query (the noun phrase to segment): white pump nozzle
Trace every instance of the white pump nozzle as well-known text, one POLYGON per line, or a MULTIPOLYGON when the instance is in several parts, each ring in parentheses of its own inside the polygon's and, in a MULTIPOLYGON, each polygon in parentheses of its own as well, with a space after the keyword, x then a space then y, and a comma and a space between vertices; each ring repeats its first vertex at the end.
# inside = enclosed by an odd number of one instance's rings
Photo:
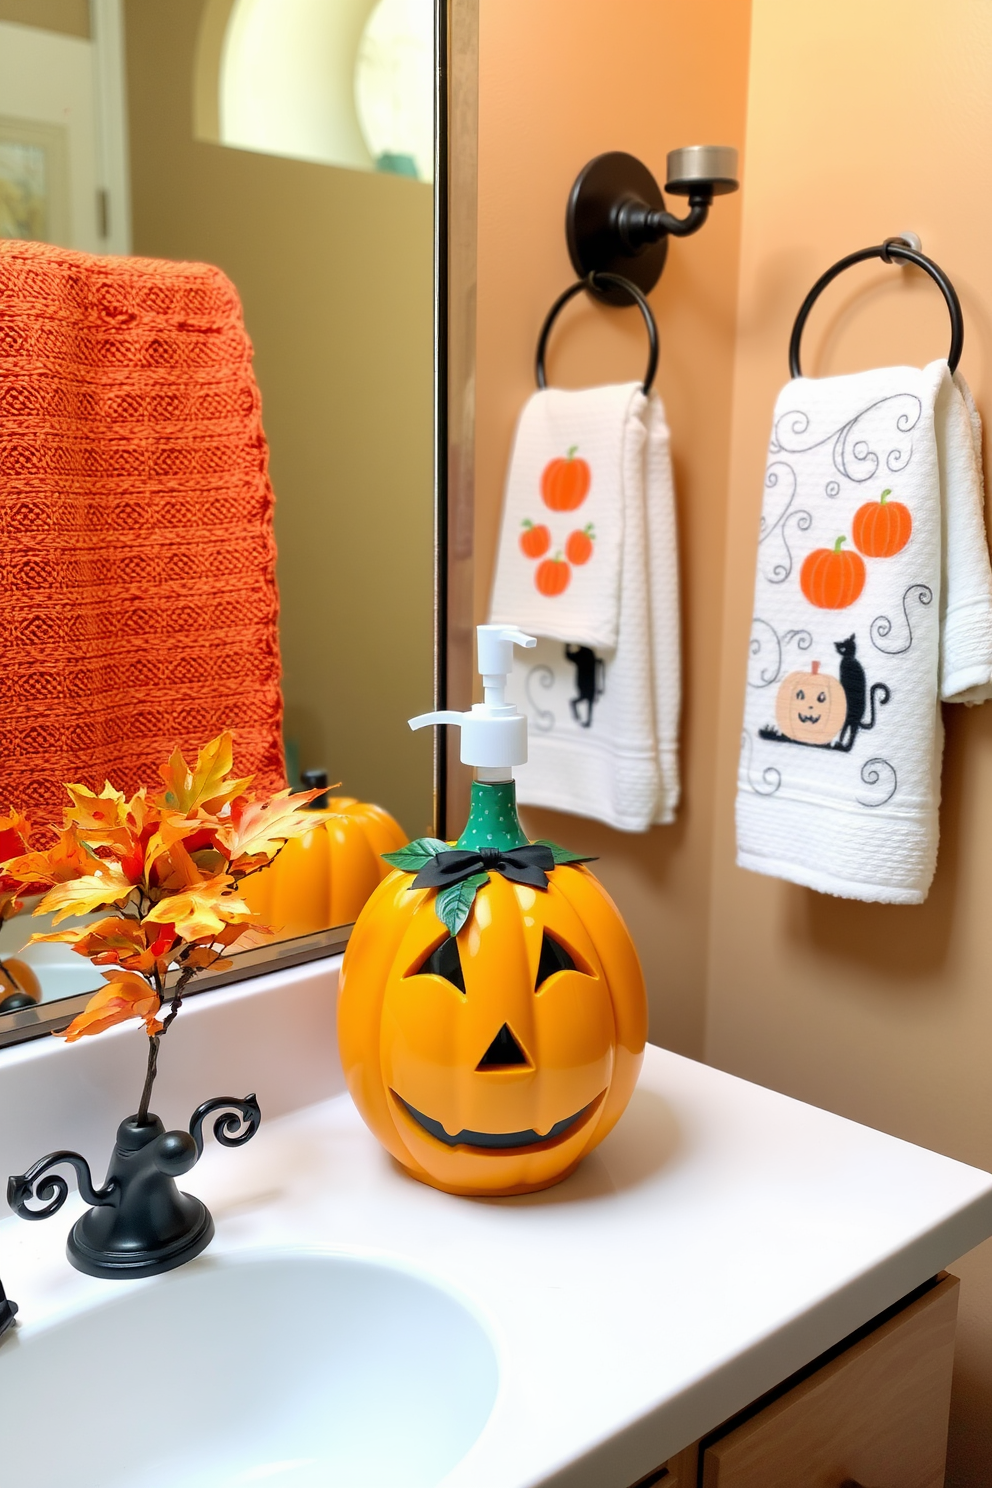
POLYGON ((479 625, 477 629, 478 668, 483 677, 484 701, 467 712, 448 710, 426 713, 409 720, 409 727, 416 729, 435 724, 456 724, 462 728, 460 756, 462 762, 474 766, 489 780, 510 779, 512 766, 525 763, 527 758, 527 719, 512 705, 505 702, 506 681, 513 667, 513 645, 517 644, 528 648, 536 646, 536 639, 512 627, 500 625, 479 625))

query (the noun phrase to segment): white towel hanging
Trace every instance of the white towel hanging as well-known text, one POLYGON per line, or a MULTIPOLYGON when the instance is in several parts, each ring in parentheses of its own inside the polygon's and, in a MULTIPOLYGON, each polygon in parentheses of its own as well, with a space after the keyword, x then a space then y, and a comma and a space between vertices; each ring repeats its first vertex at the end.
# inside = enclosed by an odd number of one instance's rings
POLYGON ((622 830, 638 831, 673 820, 680 793, 677 744, 680 702, 678 573, 669 434, 660 398, 632 383, 577 391, 548 390, 534 394, 521 414, 508 476, 491 616, 494 623, 512 623, 539 636, 537 650, 517 659, 507 694, 530 719, 529 761, 516 772, 519 801, 598 819, 622 830))
POLYGON ((780 392, 776 405, 765 480, 737 800, 738 864, 828 893, 864 900, 911 904, 925 899, 935 869, 943 734, 939 701, 977 703, 992 697, 992 583, 984 518, 980 423, 967 385, 941 361, 921 369, 897 367, 826 379, 795 378, 780 392))

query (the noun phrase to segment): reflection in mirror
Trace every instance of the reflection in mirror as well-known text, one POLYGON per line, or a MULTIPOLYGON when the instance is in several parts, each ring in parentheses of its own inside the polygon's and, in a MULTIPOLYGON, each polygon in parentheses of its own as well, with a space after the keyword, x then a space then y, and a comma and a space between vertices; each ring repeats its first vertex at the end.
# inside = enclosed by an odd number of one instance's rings
MULTIPOLYGON (((16 0, 0 0, 0 236, 97 252, 216 264, 236 287, 253 350, 274 506, 285 784, 330 790, 314 802, 314 830, 245 888, 253 907, 284 937, 307 936, 299 955, 321 954, 339 941, 325 932, 352 920, 383 870, 378 854, 433 828, 432 742, 405 725, 433 696, 434 10, 432 0, 16 0)), ((74 997, 99 984, 99 972, 65 945, 25 945, 32 933, 50 927, 27 916, 36 899, 0 927, 0 1037, 45 1023, 34 1003, 74 997)), ((160 759, 177 743, 191 759, 206 740, 180 707, 159 742, 160 759)), ((252 574, 219 567, 215 580, 236 618, 252 574)), ((161 583, 181 589, 194 558, 179 543, 161 583)), ((177 671, 197 647, 196 612, 174 637, 177 671)), ((120 709, 141 708, 140 688, 120 694, 120 709)), ((101 789, 82 761, 70 778, 101 789)), ((0 789, 0 811, 21 806, 0 789)))

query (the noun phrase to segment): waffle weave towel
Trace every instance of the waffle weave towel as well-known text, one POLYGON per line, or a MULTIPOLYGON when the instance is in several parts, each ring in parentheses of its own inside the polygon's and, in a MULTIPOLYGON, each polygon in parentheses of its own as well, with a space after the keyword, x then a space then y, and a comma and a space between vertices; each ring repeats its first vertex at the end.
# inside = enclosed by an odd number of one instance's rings
POLYGON ((515 624, 539 637, 537 649, 517 656, 506 694, 529 719, 528 762, 516 771, 518 801, 597 819, 621 830, 638 831, 674 821, 679 798, 678 728, 681 698, 677 543, 669 432, 660 398, 633 383, 570 391, 553 389, 535 393, 521 414, 509 470, 491 616, 494 621, 515 624))
POLYGON ((7 241, 0 244, 0 681, 0 807, 29 807, 39 822, 61 820, 64 781, 79 781, 99 790, 106 777, 126 791, 158 782, 157 767, 176 744, 191 751, 227 726, 235 730, 236 765, 267 790, 284 785, 272 500, 251 351, 235 289, 219 270, 205 265, 94 256, 37 243, 7 241))
POLYGON ((941 361, 923 368, 893 367, 829 379, 794 379, 779 394, 774 416, 762 512, 737 805, 738 864, 838 896, 907 905, 924 900, 936 865, 942 743, 941 702, 978 703, 992 697, 992 582, 984 517, 980 424, 967 385, 941 361))

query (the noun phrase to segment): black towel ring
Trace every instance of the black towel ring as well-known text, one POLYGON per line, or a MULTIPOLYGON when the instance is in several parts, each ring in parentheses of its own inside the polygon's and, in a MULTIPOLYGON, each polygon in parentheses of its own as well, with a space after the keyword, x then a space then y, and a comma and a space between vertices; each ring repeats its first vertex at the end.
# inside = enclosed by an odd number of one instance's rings
POLYGON ((650 305, 641 290, 624 276, 603 271, 593 271, 585 278, 578 280, 559 296, 552 306, 542 327, 537 347, 535 369, 538 388, 544 390, 547 385, 545 370, 545 355, 550 332, 559 313, 572 298, 583 290, 591 290, 602 284, 625 290, 637 304, 645 321, 649 339, 649 360, 642 388, 645 397, 650 391, 657 371, 659 347, 657 326, 650 305))
POLYGON ((860 262, 877 257, 888 264, 895 260, 912 264, 924 270, 939 287, 949 310, 952 331, 947 363, 952 374, 957 368, 962 352, 964 333, 961 305, 953 285, 942 269, 932 260, 911 248, 900 237, 891 237, 880 244, 853 253, 836 263, 819 278, 806 297, 796 317, 789 345, 789 363, 791 376, 795 378, 802 376, 800 361, 800 341, 809 313, 823 289, 846 269, 860 262))

